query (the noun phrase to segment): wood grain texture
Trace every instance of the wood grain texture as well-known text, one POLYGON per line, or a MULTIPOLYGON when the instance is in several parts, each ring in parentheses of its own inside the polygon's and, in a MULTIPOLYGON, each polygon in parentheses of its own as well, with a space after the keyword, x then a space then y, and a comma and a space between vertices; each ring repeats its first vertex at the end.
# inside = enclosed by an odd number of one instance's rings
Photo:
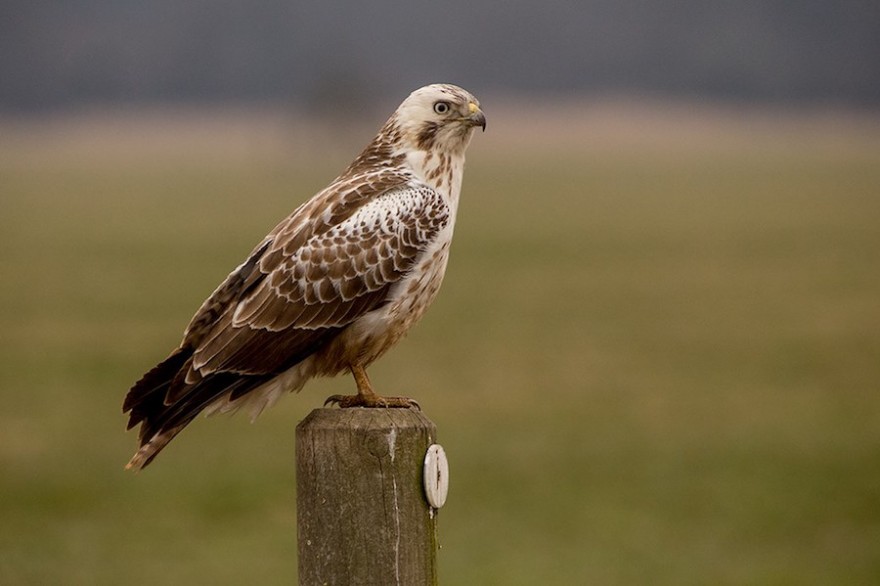
POLYGON ((408 409, 325 409, 315 410, 298 425, 296 431, 297 508, 300 586, 363 584, 390 585, 436 585, 436 514, 426 500, 422 482, 423 462, 428 446, 436 441, 436 426, 419 411, 408 409))

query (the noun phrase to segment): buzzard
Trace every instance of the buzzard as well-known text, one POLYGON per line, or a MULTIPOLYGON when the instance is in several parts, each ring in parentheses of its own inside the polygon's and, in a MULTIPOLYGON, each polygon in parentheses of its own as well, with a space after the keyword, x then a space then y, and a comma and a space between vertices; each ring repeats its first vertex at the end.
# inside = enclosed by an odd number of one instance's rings
POLYGON ((447 84, 433 84, 414 91, 400 105, 373 140, 335 180, 278 224, 202 304, 186 329, 180 346, 139 380, 126 395, 122 411, 129 414, 128 430, 139 424, 139 448, 126 468, 143 469, 199 413, 225 412, 245 407, 255 416, 285 393, 300 390, 311 377, 351 372, 357 387, 357 395, 333 395, 325 402, 343 407, 418 407, 414 400, 404 397, 381 397, 374 392, 365 369, 403 336, 421 317, 436 296, 445 272, 459 198, 467 146, 476 127, 486 128, 486 120, 477 99, 462 88, 447 84))

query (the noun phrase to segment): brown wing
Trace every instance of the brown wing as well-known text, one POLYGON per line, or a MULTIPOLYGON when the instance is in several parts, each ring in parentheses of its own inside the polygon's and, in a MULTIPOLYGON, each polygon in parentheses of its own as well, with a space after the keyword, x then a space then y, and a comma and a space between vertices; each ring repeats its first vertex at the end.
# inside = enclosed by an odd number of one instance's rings
POLYGON ((276 228, 203 304, 187 329, 181 348, 142 378, 127 395, 123 410, 130 411, 129 428, 143 421, 139 436, 144 446, 155 436, 164 438, 155 450, 148 445, 138 465, 145 465, 167 441, 209 405, 223 396, 240 397, 309 356, 359 317, 385 303, 391 288, 409 271, 421 253, 449 221, 449 211, 439 194, 426 187, 403 185, 364 200, 345 214, 332 205, 321 211, 306 204, 276 228))
POLYGON ((204 334, 194 352, 189 380, 219 372, 255 375, 280 373, 315 351, 331 337, 366 313, 384 304, 391 288, 410 270, 420 254, 449 220, 449 211, 439 194, 428 188, 403 186, 391 190, 366 202, 344 220, 303 240, 300 233, 282 229, 266 248, 253 270, 243 281, 242 294, 235 303, 230 304, 208 333, 204 334))

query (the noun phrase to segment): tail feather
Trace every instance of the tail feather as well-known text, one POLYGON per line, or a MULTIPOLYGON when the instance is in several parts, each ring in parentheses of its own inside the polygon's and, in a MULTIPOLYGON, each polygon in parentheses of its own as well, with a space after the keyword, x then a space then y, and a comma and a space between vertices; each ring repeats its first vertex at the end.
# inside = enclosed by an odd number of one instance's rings
POLYGON ((153 436, 149 441, 142 443, 137 451, 125 467, 126 470, 132 469, 136 470, 140 470, 147 466, 170 441, 187 425, 183 424, 174 428, 168 429, 153 436))
POLYGON ((191 366, 192 351, 181 347, 162 362, 145 374, 130 390, 123 403, 123 412, 129 412, 128 430, 140 424, 138 450, 127 465, 125 469, 141 469, 148 465, 165 446, 201 412, 211 405, 234 393, 239 397, 270 379, 275 375, 245 375, 229 372, 211 374, 193 383, 187 383, 185 374, 191 366))
POLYGON ((127 428, 130 429, 146 419, 149 414, 153 413, 163 405, 169 388, 174 378, 192 356, 192 351, 188 349, 178 348, 163 361, 146 373, 133 386, 126 395, 123 405, 123 413, 131 412, 127 428))

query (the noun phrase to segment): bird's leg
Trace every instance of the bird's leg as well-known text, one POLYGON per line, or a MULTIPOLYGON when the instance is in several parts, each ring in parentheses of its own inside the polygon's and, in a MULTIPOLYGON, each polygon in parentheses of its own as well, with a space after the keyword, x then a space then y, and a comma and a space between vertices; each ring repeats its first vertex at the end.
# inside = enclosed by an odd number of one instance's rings
POLYGON ((359 364, 351 364, 349 367, 358 389, 358 395, 335 395, 328 397, 324 404, 336 404, 341 408, 357 407, 376 408, 409 408, 413 407, 420 409, 419 405, 415 400, 405 397, 381 397, 374 392, 364 367, 359 364))

